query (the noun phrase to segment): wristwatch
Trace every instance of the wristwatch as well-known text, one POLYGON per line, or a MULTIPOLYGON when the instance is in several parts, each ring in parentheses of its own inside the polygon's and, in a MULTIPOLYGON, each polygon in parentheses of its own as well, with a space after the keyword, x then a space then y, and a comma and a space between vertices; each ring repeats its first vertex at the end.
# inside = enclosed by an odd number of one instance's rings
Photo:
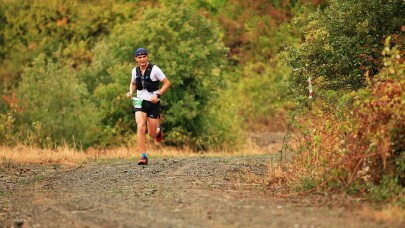
POLYGON ((157 93, 156 95, 159 99, 161 96, 161 94, 157 93))

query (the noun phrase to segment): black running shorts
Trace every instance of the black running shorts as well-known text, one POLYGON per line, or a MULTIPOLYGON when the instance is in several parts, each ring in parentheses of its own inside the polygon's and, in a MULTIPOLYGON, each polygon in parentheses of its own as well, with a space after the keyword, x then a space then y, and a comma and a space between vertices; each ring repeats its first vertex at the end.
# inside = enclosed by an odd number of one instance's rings
POLYGON ((142 108, 134 108, 135 113, 136 112, 139 111, 143 112, 147 114, 147 117, 151 118, 156 119, 159 117, 160 111, 160 101, 159 101, 155 104, 149 101, 145 100, 143 100, 142 103, 142 108))

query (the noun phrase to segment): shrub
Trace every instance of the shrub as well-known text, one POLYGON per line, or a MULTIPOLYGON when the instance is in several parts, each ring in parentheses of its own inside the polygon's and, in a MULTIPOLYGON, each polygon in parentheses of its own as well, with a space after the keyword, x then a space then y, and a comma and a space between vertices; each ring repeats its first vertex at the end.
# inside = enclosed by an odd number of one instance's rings
POLYGON ((216 121, 225 117, 231 119, 235 116, 225 110, 212 110, 220 106, 214 105, 217 100, 218 91, 225 89, 221 69, 226 59, 226 49, 221 41, 220 32, 217 26, 199 14, 191 7, 182 1, 164 1, 160 8, 149 9, 136 21, 132 21, 116 26, 108 40, 99 44, 94 51, 96 58, 91 67, 90 76, 96 81, 100 82, 95 93, 101 105, 104 116, 103 123, 109 128, 121 136, 115 137, 116 143, 122 143, 121 139, 125 139, 124 135, 133 133, 135 127, 130 101, 124 98, 130 83, 130 72, 134 64, 134 50, 139 47, 148 48, 150 61, 161 68, 173 85, 162 98, 163 111, 165 118, 163 125, 165 129, 165 143, 177 146, 189 146, 195 149, 203 150, 233 145, 235 141, 232 137, 223 137, 231 133, 231 121, 216 121), (218 132, 212 136, 221 138, 206 139, 210 132, 218 132))
POLYGON ((4 114, 0 113, 0 145, 6 145, 10 146, 15 144, 17 140, 16 141, 15 132, 15 118, 11 111, 9 112, 4 114))
POLYGON ((377 200, 392 200, 404 194, 405 181, 404 177, 405 165, 405 107, 404 90, 405 86, 404 63, 397 46, 390 49, 390 38, 388 38, 383 53, 385 57, 382 61, 385 67, 374 78, 370 79, 367 87, 345 95, 337 99, 333 91, 321 93, 322 97, 308 103, 308 108, 303 108, 294 120, 299 133, 289 146, 297 153, 293 159, 296 173, 305 186, 309 178, 319 184, 327 181, 326 189, 342 190, 352 194, 371 193, 370 198, 377 200))
POLYGON ((405 107, 404 90, 405 86, 404 67, 403 59, 401 58, 397 47, 390 48, 389 44, 390 38, 388 38, 383 53, 386 56, 383 62, 385 67, 371 82, 370 89, 358 91, 359 96, 354 111, 355 128, 348 138, 347 143, 347 149, 354 154, 347 159, 346 167, 352 172, 353 179, 360 170, 367 170, 362 174, 370 176, 372 183, 378 185, 382 185, 391 181, 405 188, 405 165, 404 161, 405 145, 405 107), (391 179, 383 182, 383 178, 391 179))
POLYGON ((17 96, 19 99, 19 105, 22 110, 17 116, 17 126, 21 133, 21 137, 30 139, 27 143, 32 144, 36 144, 43 147, 58 146, 66 143, 71 146, 86 148, 96 141, 98 137, 99 127, 99 113, 94 104, 89 101, 89 95, 85 85, 79 82, 74 71, 69 68, 56 63, 41 54, 33 63, 31 67, 25 68, 20 85, 17 90, 17 96))
MULTIPOLYGON (((300 98, 307 92, 306 81, 310 76, 317 87, 317 92, 324 90, 341 91, 338 95, 364 88, 367 84, 364 76, 366 72, 372 79, 383 66, 381 51, 384 46, 383 40, 389 36, 401 36, 402 32, 400 29, 403 24, 403 16, 405 9, 405 5, 402 0, 392 0, 388 1, 380 0, 338 1, 334 0, 325 10, 319 10, 305 18, 296 18, 294 26, 300 30, 303 41, 301 45, 289 49, 289 62, 294 69, 289 80, 289 89, 293 98, 300 98)), ((400 42, 404 44, 403 38, 400 42)))

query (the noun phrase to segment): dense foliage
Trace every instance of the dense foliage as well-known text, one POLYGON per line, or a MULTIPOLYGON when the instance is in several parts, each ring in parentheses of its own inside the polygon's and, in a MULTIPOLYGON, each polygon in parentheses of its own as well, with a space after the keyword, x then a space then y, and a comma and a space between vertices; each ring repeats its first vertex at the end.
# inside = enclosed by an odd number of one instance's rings
POLYGON ((301 97, 307 92, 306 81, 311 76, 313 84, 317 87, 317 95, 323 96, 325 91, 329 90, 345 92, 363 88, 366 84, 365 72, 371 78, 378 73, 382 66, 381 55, 385 38, 389 36, 398 36, 402 35, 400 28, 404 22, 403 16, 405 9, 404 1, 398 0, 380 0, 374 1, 366 0, 352 2, 354 1, 332 1, 331 5, 324 10, 319 10, 307 17, 302 17, 295 20, 295 27, 300 29, 304 42, 297 48, 291 48, 289 54, 289 63, 294 69, 293 73, 289 79, 291 96, 301 97))
POLYGON ((47 59, 44 55, 40 55, 32 62, 32 66, 25 69, 17 91, 17 95, 20 99, 19 107, 20 109, 17 116, 20 123, 18 131, 22 141, 25 139, 32 143, 42 146, 51 147, 55 144, 60 146, 67 142, 71 146, 82 146, 86 148, 96 142, 101 128, 98 124, 100 117, 96 107, 89 101, 89 94, 85 85, 78 80, 77 75, 73 70, 65 66, 54 63, 51 59, 47 59))
POLYGON ((401 1, 333 1, 329 7, 322 11, 318 11, 305 18, 297 19, 302 29, 303 43, 289 50, 289 62, 294 68, 289 79, 289 88, 296 101, 297 106, 292 122, 297 132, 290 144, 291 148, 296 154, 294 158, 299 178, 306 190, 317 188, 332 190, 340 189, 352 194, 369 193, 373 199, 385 200, 390 199, 405 205, 403 198, 405 184, 404 179, 405 130, 404 68, 403 53, 405 42, 404 34, 405 30, 403 16, 405 12, 405 3, 401 1), (308 99, 308 81, 309 76, 312 80, 314 98, 308 99))
POLYGON ((132 113, 127 111, 131 109, 131 103, 123 97, 128 90, 130 79, 130 70, 135 66, 133 58, 133 47, 148 47, 150 62, 154 63, 160 67, 168 77, 173 85, 162 100, 164 107, 165 121, 164 126, 167 131, 166 138, 167 142, 178 146, 187 145, 206 150, 208 143, 218 144, 215 139, 217 135, 227 132, 226 128, 231 126, 219 126, 209 121, 210 115, 209 101, 217 96, 217 91, 223 83, 221 75, 221 68, 225 63, 226 49, 220 41, 218 29, 209 21, 195 12, 186 4, 180 5, 176 2, 171 1, 166 6, 146 11, 141 20, 133 21, 116 26, 107 40, 99 44, 95 50, 96 60, 93 64, 91 76, 93 81, 101 80, 102 85, 96 88, 96 95, 100 101, 105 123, 109 127, 117 131, 128 132, 130 126, 134 126, 132 113), (211 134, 207 133, 211 130, 211 134))
POLYGON ((0 77, 2 96, 0 107, 4 127, 0 133, 2 143, 32 143, 53 147, 61 144, 102 147, 134 143, 135 126, 129 101, 124 98, 129 84, 130 70, 134 67, 133 50, 142 45, 151 51, 151 62, 160 66, 172 82, 172 87, 163 99, 165 119, 166 141, 167 145, 186 146, 200 150, 226 148, 234 148, 243 143, 241 130, 267 121, 275 113, 284 109, 282 98, 286 90, 283 82, 289 70, 276 54, 287 44, 295 41, 294 32, 288 29, 288 23, 294 14, 302 11, 304 1, 225 1, 199 0, 187 2, 183 1, 80 1, 49 0, 35 1, 1 0, 0 9, 1 30, 0 35, 0 77), (55 104, 63 90, 66 96, 64 103, 70 103, 69 109, 59 110, 55 104), (40 125, 41 131, 36 140, 25 140, 26 133, 38 131, 40 125), (72 118, 79 111, 90 120, 72 118), (71 93, 77 93, 77 97, 67 100, 71 93), (54 123, 58 123, 54 130, 49 127, 54 123), (100 133, 93 133, 94 129, 100 129, 100 133), (241 93, 246 96, 234 96, 241 93))

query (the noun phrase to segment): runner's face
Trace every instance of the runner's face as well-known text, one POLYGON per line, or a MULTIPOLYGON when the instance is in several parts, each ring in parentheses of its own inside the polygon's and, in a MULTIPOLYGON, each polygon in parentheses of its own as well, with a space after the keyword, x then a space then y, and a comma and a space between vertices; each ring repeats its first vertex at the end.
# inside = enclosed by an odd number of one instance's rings
POLYGON ((146 66, 148 62, 148 56, 146 55, 140 55, 135 58, 136 62, 140 65, 138 66, 146 66))

